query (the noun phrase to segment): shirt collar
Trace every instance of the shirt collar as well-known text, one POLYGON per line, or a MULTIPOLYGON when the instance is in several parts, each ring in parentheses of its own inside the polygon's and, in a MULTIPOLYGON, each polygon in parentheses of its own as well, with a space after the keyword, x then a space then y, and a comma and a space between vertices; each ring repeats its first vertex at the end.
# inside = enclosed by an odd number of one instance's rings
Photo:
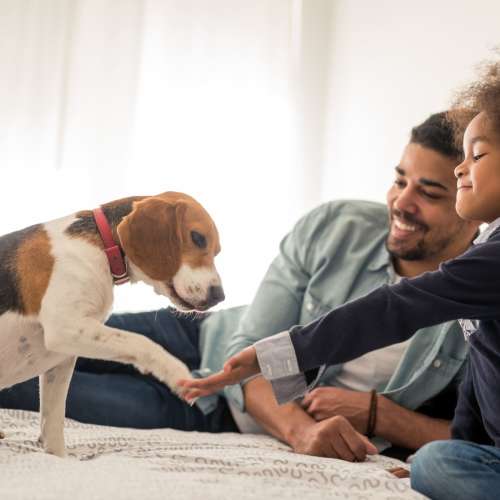
POLYGON ((373 257, 370 262, 367 266, 367 269, 371 271, 377 271, 385 267, 392 266, 391 258, 384 241, 384 244, 380 250, 379 250, 378 254, 373 257))
POLYGON ((500 227, 500 217, 499 217, 489 224, 486 229, 482 232, 480 234, 474 241, 473 243, 476 245, 484 242, 488 240, 492 233, 499 227, 500 227))

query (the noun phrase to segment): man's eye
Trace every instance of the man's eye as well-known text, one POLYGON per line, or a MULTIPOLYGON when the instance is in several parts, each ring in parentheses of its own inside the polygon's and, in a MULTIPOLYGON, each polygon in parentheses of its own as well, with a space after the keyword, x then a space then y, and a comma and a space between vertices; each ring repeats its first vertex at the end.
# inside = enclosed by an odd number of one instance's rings
POLYGON ((196 231, 191 231, 191 238, 194 244, 198 247, 202 249, 206 248, 207 244, 207 240, 206 240, 205 236, 204 236, 196 231))
POLYGON ((431 199, 436 200, 440 199, 441 197, 442 196, 431 193, 427 192, 423 192, 424 196, 431 199))
POLYGON ((401 188, 405 187, 405 182, 401 180, 397 179, 394 182, 395 185, 401 188))

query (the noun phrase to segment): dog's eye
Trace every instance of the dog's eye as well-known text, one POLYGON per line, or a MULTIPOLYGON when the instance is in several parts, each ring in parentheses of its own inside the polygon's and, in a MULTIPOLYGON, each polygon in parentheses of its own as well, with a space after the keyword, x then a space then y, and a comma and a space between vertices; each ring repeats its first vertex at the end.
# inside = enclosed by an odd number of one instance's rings
POLYGON ((191 237, 194 244, 198 247, 204 249, 207 245, 207 241, 205 237, 201 234, 195 231, 191 231, 191 237))

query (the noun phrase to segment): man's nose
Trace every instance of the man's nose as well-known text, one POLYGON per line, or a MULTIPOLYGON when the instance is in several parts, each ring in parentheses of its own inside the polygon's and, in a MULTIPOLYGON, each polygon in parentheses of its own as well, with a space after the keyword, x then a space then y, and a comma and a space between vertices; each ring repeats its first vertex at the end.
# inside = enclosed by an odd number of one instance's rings
POLYGON ((418 207, 416 201, 416 197, 414 192, 411 187, 407 187, 400 192, 399 192, 394 202, 393 207, 402 212, 406 212, 414 214, 418 211, 418 207))

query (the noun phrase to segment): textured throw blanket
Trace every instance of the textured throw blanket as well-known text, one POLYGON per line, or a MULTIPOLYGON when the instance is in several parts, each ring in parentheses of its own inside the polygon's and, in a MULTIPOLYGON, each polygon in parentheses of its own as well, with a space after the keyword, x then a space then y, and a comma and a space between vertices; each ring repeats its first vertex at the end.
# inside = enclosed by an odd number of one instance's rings
POLYGON ((0 498, 6 500, 47 499, 94 500, 139 500, 211 500, 232 499, 237 500, 298 499, 302 500, 335 498, 358 499, 418 499, 425 498, 411 490, 408 479, 399 479, 388 473, 387 469, 403 465, 400 461, 377 456, 364 463, 350 463, 333 459, 325 459, 295 454, 285 445, 270 437, 258 435, 216 434, 177 431, 168 429, 152 430, 139 430, 82 424, 66 419, 65 434, 70 457, 62 459, 44 453, 36 442, 39 431, 39 417, 37 413, 2 409, 0 413, 0 428, 7 436, 0 441, 0 498))

